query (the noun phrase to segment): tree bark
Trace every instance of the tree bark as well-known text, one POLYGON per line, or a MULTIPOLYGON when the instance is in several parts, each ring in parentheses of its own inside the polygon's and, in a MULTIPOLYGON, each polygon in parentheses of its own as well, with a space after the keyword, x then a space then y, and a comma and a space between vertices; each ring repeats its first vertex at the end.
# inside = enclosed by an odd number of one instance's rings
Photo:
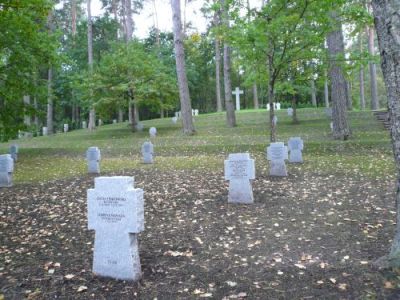
POLYGON ((123 110, 120 108, 119 107, 118 114, 118 121, 119 123, 123 122, 123 110))
POLYGON ((330 65, 329 74, 331 85, 332 116, 333 122, 333 135, 334 139, 342 140, 346 140, 352 135, 347 121, 346 104, 347 97, 346 92, 346 81, 343 74, 341 63, 337 61, 339 56, 344 56, 344 45, 342 27, 338 21, 336 12, 331 12, 331 17, 335 22, 336 20, 337 28, 328 35, 327 40, 330 65))
POLYGON ((353 109, 352 94, 352 83, 349 79, 348 81, 347 79, 346 84, 347 90, 346 88, 347 94, 347 110, 351 110, 353 109))
MULTIPOLYGON (((24 118, 24 123, 27 127, 31 126, 31 115, 25 113, 24 118)), ((23 96, 24 107, 25 106, 27 107, 30 106, 30 96, 28 95, 27 95, 23 96)))
MULTIPOLYGON (((91 0, 87 0, 87 5, 88 21, 87 28, 88 50, 88 58, 89 76, 92 77, 93 71, 93 46, 92 27, 91 6, 91 0)), ((96 118, 95 109, 93 103, 93 92, 91 89, 90 92, 91 100, 90 98, 91 105, 89 115, 89 120, 88 129, 91 131, 95 129, 96 127, 96 118)))
MULTIPOLYGON (((364 66, 361 62, 360 69, 359 77, 360 85, 360 108, 361 110, 365 110, 365 93, 364 74, 364 66)), ((363 51, 362 35, 362 31, 360 31, 359 36, 359 48, 361 54, 363 51)))
POLYGON ((49 67, 48 72, 47 91, 47 125, 48 135, 50 135, 54 133, 53 122, 53 101, 52 86, 53 76, 53 72, 51 67, 49 67))
POLYGON ((299 122, 297 116, 297 98, 298 96, 296 92, 294 95, 293 93, 292 100, 292 105, 293 111, 292 120, 293 124, 298 124, 299 122))
MULTIPOLYGON (((379 104, 377 88, 377 77, 376 64, 372 61, 370 61, 369 64, 370 78, 371 100, 371 109, 374 110, 378 110, 379 108, 379 104)), ((371 25, 368 29, 368 44, 369 54, 374 57, 375 53, 374 36, 375 36, 374 31, 374 29, 371 25)))
POLYGON ((223 110, 222 106, 221 91, 221 82, 220 75, 221 61, 220 40, 216 37, 215 40, 215 55, 216 75, 216 96, 217 108, 217 112, 221 112, 223 110))
POLYGON ((392 243, 391 250, 388 258, 390 266, 400 268, 400 88, 400 13, 400 4, 398 0, 372 0, 373 8, 374 20, 377 31, 378 40, 381 58, 381 64, 388 97, 388 108, 391 125, 391 136, 397 173, 397 177, 396 208, 397 212, 396 223, 396 233, 392 243))
POLYGON ((311 94, 312 106, 316 107, 317 106, 316 93, 315 82, 313 78, 311 81, 311 94))
POLYGON ((181 20, 181 15, 180 0, 171 0, 171 5, 173 17, 173 21, 174 43, 175 48, 176 68, 178 80, 181 109, 183 128, 184 134, 191 135, 195 133, 192 114, 192 109, 187 79, 185 65, 185 57, 183 43, 182 25, 181 20))
POLYGON ((258 96, 257 84, 255 82, 253 85, 253 97, 254 109, 259 109, 259 105, 258 96))
MULTIPOLYGON (((235 127, 236 125, 235 107, 232 98, 231 71, 231 57, 230 59, 231 50, 229 44, 224 40, 224 58, 223 62, 224 66, 224 88, 225 100, 226 118, 228 127, 235 127)), ((223 22, 228 29, 229 27, 229 20, 225 1, 221 0, 221 4, 223 17, 223 22)))
POLYGON ((34 96, 34 106, 35 112, 34 119, 34 123, 36 127, 37 132, 38 131, 40 130, 39 127, 39 122, 38 111, 38 107, 37 96, 34 96))
POLYGON ((329 94, 328 79, 326 78, 324 82, 324 93, 325 107, 328 108, 329 108, 330 104, 329 106, 329 94))
POLYGON ((272 55, 268 55, 268 59, 267 63, 268 67, 268 74, 269 72, 268 79, 268 99, 270 108, 269 112, 270 132, 270 142, 276 142, 276 126, 274 121, 275 113, 274 104, 273 106, 274 100, 274 88, 273 67, 273 60, 272 55))

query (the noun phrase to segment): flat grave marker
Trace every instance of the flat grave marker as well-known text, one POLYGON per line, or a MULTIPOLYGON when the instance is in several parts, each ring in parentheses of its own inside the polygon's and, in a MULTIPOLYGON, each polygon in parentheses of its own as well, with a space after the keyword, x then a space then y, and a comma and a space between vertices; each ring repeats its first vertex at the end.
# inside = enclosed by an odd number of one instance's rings
POLYGON ((283 142, 274 142, 276 143, 271 143, 269 147, 267 147, 267 158, 270 162, 270 176, 286 176, 288 175, 286 167, 285 162, 288 158, 288 149, 284 144, 283 142))
POLYGON ((101 155, 100 151, 98 147, 89 147, 86 153, 86 157, 88 165, 88 173, 93 174, 99 174, 100 172, 100 165, 101 155))
POLYGON ((293 137, 288 140, 289 158, 289 162, 294 163, 303 163, 302 151, 304 148, 304 144, 303 140, 299 137, 293 137))
POLYGON ((143 143, 141 150, 143 158, 143 162, 146 164, 152 164, 153 162, 153 157, 154 147, 152 143, 148 141, 143 143))

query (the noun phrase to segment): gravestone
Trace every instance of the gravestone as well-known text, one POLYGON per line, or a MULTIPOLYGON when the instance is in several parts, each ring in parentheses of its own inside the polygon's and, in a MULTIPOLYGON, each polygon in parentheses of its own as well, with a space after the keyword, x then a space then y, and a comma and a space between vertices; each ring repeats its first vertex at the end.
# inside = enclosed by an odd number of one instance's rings
POLYGON ((15 163, 17 161, 18 157, 19 148, 17 144, 14 144, 10 146, 9 151, 11 156, 15 163))
POLYGON ((172 119, 172 123, 175 124, 177 123, 178 118, 177 117, 173 117, 172 119))
POLYGON ((48 134, 48 128, 47 127, 43 127, 42 130, 42 134, 43 136, 47 136, 48 134))
POLYGON ((138 281, 142 275, 139 255, 138 238, 138 234, 144 230, 144 210, 143 189, 134 189, 134 178, 126 176, 116 176, 114 177, 99 177, 95 178, 95 185, 94 189, 89 189, 87 193, 88 201, 88 229, 95 230, 94 255, 93 258, 93 273, 101 276, 124 280, 138 281))
POLYGON ((199 110, 197 109, 194 110, 194 115, 197 116, 199 115, 199 110))
POLYGON ((333 122, 330 122, 330 128, 333 133, 333 122))
POLYGON ((289 107, 287 110, 288 116, 292 117, 293 115, 293 108, 289 107))
POLYGON ((14 170, 14 161, 11 155, 9 154, 3 154, 5 155, 0 155, 0 187, 10 187, 13 185, 12 180, 12 174, 14 170))
POLYGON ((243 90, 240 90, 239 87, 236 87, 234 92, 232 92, 233 96, 234 94, 236 98, 236 110, 239 111, 240 111, 240 95, 244 93, 243 90))
POLYGON ((328 116, 326 117, 332 118, 332 108, 325 108, 325 114, 328 116))
POLYGON ((144 142, 142 146, 141 150, 143 157, 143 162, 146 164, 152 164, 153 162, 153 157, 154 147, 152 143, 150 142, 144 142))
POLYGON ((102 120, 100 118, 98 121, 98 126, 102 126, 102 120))
POLYGON ((278 122, 278 118, 275 114, 273 117, 272 123, 273 121, 274 126, 276 126, 278 122))
POLYGON ((87 122, 86 121, 82 121, 82 129, 86 129, 87 127, 87 122))
POLYGON ((143 123, 140 122, 135 125, 135 129, 139 132, 142 132, 144 128, 144 127, 143 123))
POLYGON ((277 102, 279 103, 275 103, 276 106, 275 107, 276 110, 281 110, 281 103, 277 102))
POLYGON ((99 174, 100 172, 100 163, 101 155, 100 151, 98 147, 89 147, 86 153, 86 157, 88 165, 88 173, 93 174, 99 174))
POLYGON ((178 120, 179 116, 179 112, 175 112, 175 116, 178 120))
POLYGON ((302 155, 302 151, 304 147, 304 143, 302 139, 299 137, 293 137, 288 140, 289 158, 289 162, 294 163, 302 163, 303 161, 302 155))
POLYGON ((113 119, 113 124, 116 124, 117 122, 117 120, 115 119, 113 119))
POLYGON ((267 158, 270 162, 270 175, 273 176, 288 176, 286 167, 285 162, 288 158, 288 150, 286 146, 285 146, 283 142, 274 142, 276 143, 271 143, 269 147, 267 147, 267 158))
POLYGON ((270 104, 268 102, 266 105, 267 111, 270 111, 270 104))
POLYGON ((192 109, 192 116, 195 116, 195 111, 196 110, 192 109))
POLYGON ((234 154, 230 154, 227 161, 225 159, 224 166, 225 180, 229 180, 229 186, 228 203, 242 203, 246 204, 254 202, 251 180, 255 179, 255 166, 254 159, 250 159, 250 155, 247 153, 238 153, 234 154))
POLYGON ((69 124, 64 124, 64 128, 62 129, 64 129, 64 133, 68 132, 69 128, 69 124))
POLYGON ((150 137, 156 137, 157 131, 158 130, 154 127, 151 127, 149 130, 150 137))

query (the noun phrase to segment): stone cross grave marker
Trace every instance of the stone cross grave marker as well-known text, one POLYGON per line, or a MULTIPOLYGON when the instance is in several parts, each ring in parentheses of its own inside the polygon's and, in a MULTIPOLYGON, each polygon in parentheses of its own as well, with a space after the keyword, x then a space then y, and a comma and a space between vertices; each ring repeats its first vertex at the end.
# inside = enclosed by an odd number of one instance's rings
POLYGON ((139 255, 138 240, 138 234, 144 230, 144 210, 143 189, 134 188, 134 177, 122 176, 116 176, 114 177, 99 177, 95 178, 95 185, 94 189, 89 189, 87 193, 88 203, 88 229, 95 230, 95 235, 93 265, 93 273, 100 276, 109 277, 122 280, 129 280, 136 281, 140 279, 142 275, 139 255))
POLYGON ((175 116, 178 120, 179 116, 179 112, 175 112, 175 116))
POLYGON ((88 173, 95 174, 99 174, 100 172, 100 163, 101 155, 100 151, 98 147, 89 147, 86 153, 86 155, 88 166, 88 173))
POLYGON ((64 128, 64 133, 68 132, 69 130, 69 124, 64 124, 63 130, 64 128))
POLYGON ((172 117, 172 119, 171 119, 173 124, 176 124, 178 120, 179 119, 175 116, 176 117, 172 117))
POLYGON ((285 162, 288 158, 288 149, 284 144, 283 142, 274 142, 276 143, 271 143, 269 147, 267 147, 267 158, 270 162, 270 175, 273 176, 288 176, 286 167, 285 162))
POLYGON ((17 144, 14 144, 10 146, 9 151, 11 156, 15 163, 18 159, 18 156, 19 148, 17 144))
POLYGON ((192 109, 192 116, 195 116, 195 111, 196 110, 192 109))
POLYGON ((158 130, 154 127, 151 127, 149 130, 150 137, 156 137, 157 131, 158 130))
POLYGON ((47 127, 43 127, 42 130, 42 134, 43 136, 47 136, 48 134, 48 128, 47 127))
POLYGON ((0 187, 11 187, 13 183, 12 182, 12 174, 14 170, 14 161, 11 156, 10 154, 3 154, 5 155, 0 155, 0 187))
POLYGON ((248 204, 254 202, 251 180, 255 179, 255 166, 254 159, 250 159, 250 155, 247 153, 237 153, 235 154, 229 154, 228 160, 225 160, 224 165, 225 180, 229 180, 229 186, 228 203, 241 203, 248 204))
POLYGON ((98 121, 98 126, 102 126, 102 120, 100 118, 98 121))
POLYGON ((144 142, 142 146, 141 150, 143 157, 143 162, 146 164, 152 164, 153 162, 153 157, 154 147, 152 143, 150 142, 144 142))
POLYGON ((197 116, 199 115, 199 110, 197 109, 194 110, 194 115, 197 116))
POLYGON ((287 110, 287 112, 288 116, 292 117, 293 115, 293 108, 289 107, 287 110))
POLYGON ((281 110, 281 103, 277 102, 279 103, 275 103, 275 109, 277 110, 281 110))
POLYGON ((234 92, 231 93, 236 96, 236 110, 239 111, 240 111, 240 95, 244 93, 243 90, 240 90, 239 87, 236 87, 234 92))
POLYGON ((117 122, 117 120, 115 119, 113 119, 113 124, 116 124, 117 122))
POLYGON ((288 142, 289 156, 289 162, 294 163, 302 163, 303 161, 302 155, 302 151, 304 147, 304 143, 302 139, 299 137, 291 137, 293 138, 289 138, 288 142))
POLYGON ((86 129, 87 127, 87 122, 86 121, 82 121, 82 129, 86 129))

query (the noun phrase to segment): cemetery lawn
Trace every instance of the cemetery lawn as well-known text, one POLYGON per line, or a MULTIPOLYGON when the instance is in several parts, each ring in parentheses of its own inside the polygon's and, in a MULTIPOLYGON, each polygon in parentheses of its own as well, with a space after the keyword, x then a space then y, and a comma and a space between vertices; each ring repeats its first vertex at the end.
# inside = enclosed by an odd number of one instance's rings
MULTIPOLYGON (((264 150, 268 143, 267 111, 242 111, 237 114, 238 128, 226 128, 224 114, 209 114, 196 117, 197 135, 187 137, 182 135, 179 124, 173 125, 170 118, 142 122, 147 126, 143 133, 131 133, 125 124, 105 125, 92 133, 82 130, 51 136, 16 141, 20 146, 19 160, 16 164, 14 187, 0 190, 0 298, 11 299, 199 299, 397 299, 400 295, 400 273, 392 270, 379 270, 372 265, 375 260, 388 253, 395 226, 395 174, 389 134, 374 118, 371 112, 349 112, 353 134, 352 140, 343 142, 333 141, 330 135, 329 122, 322 109, 302 109, 297 112, 301 123, 294 126, 284 110, 278 112, 278 140, 287 142, 289 137, 300 136, 304 139, 304 164, 287 164, 289 176, 285 178, 273 178, 268 175, 268 163, 264 157, 264 150), (101 175, 130 175, 135 177, 135 186, 145 189, 145 231, 139 235, 140 253, 143 275, 141 282, 133 283, 96 277, 91 272, 94 232, 87 230, 86 191, 94 185, 92 176, 86 174, 85 151, 90 146, 98 146, 102 151, 101 175), (229 153, 249 152, 256 164, 256 178, 253 182, 255 203, 251 205, 227 204, 228 183, 224 181, 223 162, 229 153), (140 147, 147 140, 149 126, 157 126, 158 136, 152 140, 156 156, 154 165, 141 164, 140 147)), ((10 143, 0 145, 0 153, 7 153, 10 143)))

